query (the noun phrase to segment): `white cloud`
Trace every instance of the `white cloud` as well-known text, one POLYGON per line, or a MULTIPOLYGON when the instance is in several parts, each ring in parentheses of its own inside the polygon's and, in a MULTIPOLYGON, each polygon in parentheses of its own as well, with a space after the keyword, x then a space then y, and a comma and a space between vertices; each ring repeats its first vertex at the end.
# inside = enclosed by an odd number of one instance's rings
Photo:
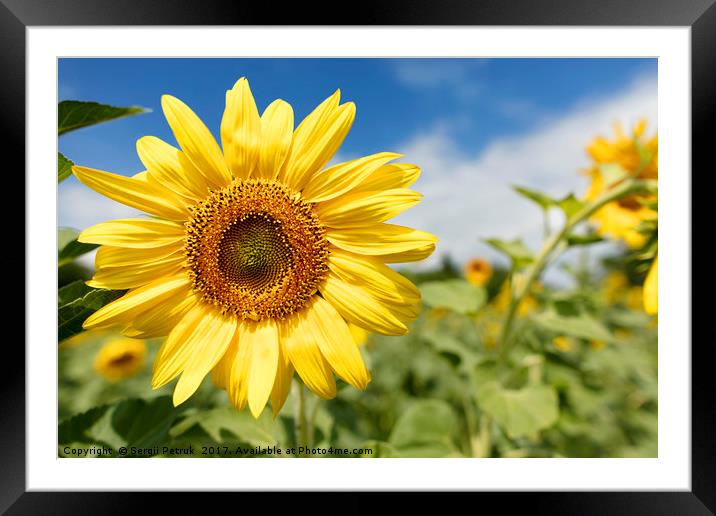
POLYGON ((467 100, 472 99, 481 93, 480 81, 471 79, 471 74, 489 62, 485 59, 456 60, 444 59, 433 60, 417 59, 404 59, 394 61, 393 71, 398 81, 408 86, 421 89, 442 89, 449 88, 460 98, 467 100))
POLYGON ((579 172, 589 164, 584 147, 597 134, 612 135, 612 123, 618 121, 629 128, 642 116, 650 121, 649 130, 655 130, 657 118, 657 86, 655 78, 642 77, 612 97, 586 100, 559 117, 552 117, 530 133, 502 138, 490 143, 482 152, 474 154, 461 152, 444 126, 416 136, 400 148, 406 160, 420 165, 424 171, 415 188, 425 195, 424 201, 398 218, 395 222, 431 231, 440 237, 437 252, 426 264, 433 264, 447 253, 461 263, 474 255, 498 256, 479 239, 493 237, 508 239, 523 237, 533 248, 540 244, 542 233, 542 218, 539 209, 515 193, 510 186, 514 184, 537 189, 558 197, 574 192, 580 196, 586 187, 586 180, 579 172))

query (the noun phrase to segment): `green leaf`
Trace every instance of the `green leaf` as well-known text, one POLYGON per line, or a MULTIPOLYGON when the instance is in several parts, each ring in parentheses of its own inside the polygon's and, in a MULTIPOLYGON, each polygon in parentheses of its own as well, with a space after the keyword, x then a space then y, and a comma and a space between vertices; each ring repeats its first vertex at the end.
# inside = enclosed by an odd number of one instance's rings
POLYGON ((420 285, 423 301, 425 304, 434 308, 446 308, 462 314, 470 314, 475 313, 486 303, 487 295, 485 289, 481 287, 473 285, 462 279, 448 279, 450 280, 426 282, 420 285))
POLYGON ((512 261, 515 268, 518 269, 530 264, 534 259, 532 252, 527 247, 521 239, 517 239, 510 241, 506 241, 494 238, 489 239, 484 239, 486 243, 497 250, 509 256, 512 261))
POLYGON ((557 201, 554 199, 540 192, 523 187, 517 186, 513 186, 513 188, 516 192, 538 204, 544 211, 551 207, 557 205, 557 201))
POLYGON ((88 317, 100 308, 123 295, 125 291, 118 291, 92 288, 88 286, 81 280, 77 280, 63 287, 58 290, 58 341, 61 341, 83 331, 82 324, 88 317))
POLYGON ((399 451, 402 456, 444 456, 451 453, 456 453, 455 441, 458 434, 458 419, 452 407, 442 400, 420 400, 411 405, 400 417, 393 428, 389 440, 390 445, 399 451))
POLYGON ((71 167, 75 164, 61 153, 58 152, 58 183, 60 183, 72 174, 71 167))
POLYGON ((255 446, 271 446, 276 445, 277 441, 272 432, 272 419, 269 411, 265 411, 259 419, 255 419, 246 411, 237 411, 233 406, 225 406, 214 409, 195 413, 183 420, 171 430, 172 437, 178 437, 195 425, 199 425, 216 443, 236 442, 236 440, 255 446))
POLYGON ((136 114, 147 112, 148 110, 138 106, 118 107, 91 102, 77 101, 68 100, 58 103, 58 136, 68 132, 88 126, 136 114))
POLYGON ((504 389, 496 382, 483 385, 477 392, 477 399, 479 406, 495 420, 506 432, 510 439, 529 435, 549 427, 557 421, 559 415, 558 400, 556 392, 552 387, 544 385, 534 385, 515 390, 504 389))
POLYGON ((91 244, 78 242, 77 239, 79 232, 71 228, 58 228, 58 267, 71 262, 76 258, 84 254, 97 248, 98 244, 91 244))
POLYGON ((558 201, 558 205, 562 210, 568 218, 572 216, 582 209, 586 205, 574 196, 574 194, 569 194, 569 195, 558 201))
POLYGON ((599 166, 599 170, 604 180, 605 189, 608 189, 629 177, 630 173, 618 164, 612 163, 610 164, 606 164, 599 166))
POLYGON ((564 316, 550 310, 533 316, 533 319, 538 325, 559 335, 563 335, 592 340, 615 341, 611 333, 603 323, 587 314, 583 313, 573 316, 564 316))

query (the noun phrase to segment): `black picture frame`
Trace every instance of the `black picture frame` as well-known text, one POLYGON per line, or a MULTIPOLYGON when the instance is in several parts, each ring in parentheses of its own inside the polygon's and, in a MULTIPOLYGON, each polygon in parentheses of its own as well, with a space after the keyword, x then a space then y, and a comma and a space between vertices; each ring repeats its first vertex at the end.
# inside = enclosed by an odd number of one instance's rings
MULTIPOLYGON (((343 4, 329 11, 303 3, 270 4, 219 0, 110 0, 0 0, 0 110, 4 147, 20 158, 14 169, 24 171, 25 125, 25 31, 28 26, 151 25, 457 25, 686 26, 691 27, 692 115, 692 169, 713 173, 712 145, 709 128, 716 106, 716 7, 713 0, 521 0, 508 2, 465 0, 435 2, 424 0, 365 1, 354 5, 343 4)), ((692 347, 692 421, 691 492, 661 492, 475 493, 468 495, 499 504, 501 512, 522 508, 536 514, 665 514, 695 515, 716 514, 716 399, 711 381, 713 367, 707 356, 711 343, 705 341, 692 347)), ((0 510, 12 514, 123 514, 146 507, 145 495, 121 493, 90 493, 26 492, 25 405, 25 352, 16 342, 6 341, 3 373, 0 378, 0 510)), ((372 503, 362 494, 325 494, 324 506, 367 510, 372 503)), ((197 494, 181 493, 152 494, 167 512, 183 508, 197 494)), ((405 500, 403 510, 424 505, 422 495, 405 500)), ((206 493, 215 507, 233 494, 206 493)), ((299 505, 303 496, 294 492, 290 503, 299 505)), ((690 346, 692 342, 675 342, 668 345, 690 346)), ((16 271, 19 261, 15 254, 12 260, 16 271)), ((9 265, 10 258, 3 258, 3 265, 9 265)))

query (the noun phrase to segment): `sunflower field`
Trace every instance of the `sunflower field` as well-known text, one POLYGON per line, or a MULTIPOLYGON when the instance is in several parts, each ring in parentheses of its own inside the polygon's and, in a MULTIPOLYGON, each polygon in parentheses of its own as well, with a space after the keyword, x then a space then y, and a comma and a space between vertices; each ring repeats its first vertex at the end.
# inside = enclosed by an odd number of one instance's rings
MULTIPOLYGON (((384 223, 396 213, 417 203, 420 197, 407 187, 418 178, 420 164, 392 163, 396 156, 386 152, 324 168, 349 130, 356 107, 333 95, 302 122, 295 125, 290 105, 276 100, 260 116, 244 79, 227 92, 221 148, 190 109, 172 96, 161 101, 181 151, 157 139, 141 138, 137 149, 148 171, 128 178, 86 168, 59 153, 58 182, 73 174, 84 184, 117 201, 148 211, 144 224, 117 221, 88 228, 58 228, 58 457, 67 457, 555 457, 657 457, 657 391, 658 141, 644 123, 603 136, 584 134, 584 144, 592 165, 584 174, 589 188, 556 198, 532 189, 504 185, 545 213, 544 239, 538 248, 494 235, 475 235, 505 257, 499 261, 477 256, 463 264, 447 258, 432 268, 416 266, 439 245, 439 236, 384 223), (592 245, 607 241, 616 249, 593 267, 589 259, 592 245), (544 278, 549 269, 560 269, 569 280, 555 285, 544 278), (81 257, 96 251, 94 271, 81 257), (161 290, 154 286, 160 273, 168 278, 161 290), (186 283, 189 298, 177 294, 186 283), (562 225, 548 227, 557 215, 562 225)), ((59 134, 141 113, 143 109, 67 100, 59 103, 59 134)))

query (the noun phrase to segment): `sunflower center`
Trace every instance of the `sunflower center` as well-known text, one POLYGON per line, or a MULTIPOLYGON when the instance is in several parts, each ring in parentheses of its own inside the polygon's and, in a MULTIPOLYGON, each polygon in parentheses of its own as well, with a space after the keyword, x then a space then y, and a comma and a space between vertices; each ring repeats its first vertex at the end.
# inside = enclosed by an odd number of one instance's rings
POLYGON ((311 206, 283 185, 271 181, 252 179, 245 181, 238 180, 226 187, 211 193, 206 200, 192 208, 192 216, 187 224, 186 254, 194 289, 204 301, 215 305, 224 313, 232 313, 247 319, 281 318, 301 308, 316 292, 327 271, 328 244, 324 236, 325 232, 311 206))

